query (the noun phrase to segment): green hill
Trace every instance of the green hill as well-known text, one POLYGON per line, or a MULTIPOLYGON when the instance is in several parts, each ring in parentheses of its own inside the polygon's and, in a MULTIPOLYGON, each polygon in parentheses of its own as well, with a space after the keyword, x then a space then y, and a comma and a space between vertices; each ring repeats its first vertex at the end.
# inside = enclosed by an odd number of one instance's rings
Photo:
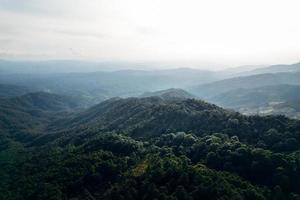
POLYGON ((39 134, 45 127, 48 123, 54 119, 61 118, 67 115, 67 113, 75 110, 79 108, 80 104, 75 100, 68 97, 60 96, 59 95, 41 92, 35 93, 30 93, 20 96, 10 98, 0 99, 0 133, 6 135, 16 137, 19 139, 26 139, 27 136, 34 134, 39 134))
POLYGON ((262 87, 267 86, 287 84, 290 85, 300 85, 300 72, 292 72, 290 73, 285 73, 263 74, 237 77, 229 79, 225 79, 220 81, 215 82, 196 86, 190 89, 192 93, 197 95, 202 98, 208 99, 214 96, 219 95, 223 93, 238 89, 248 89, 262 87))
MULTIPOLYGON (((47 94, 40 94, 36 97, 31 94, 20 100, 16 98, 12 102, 22 107, 24 112, 35 122, 42 123, 44 129, 37 130, 35 137, 25 140, 0 134, 0 198, 5 199, 186 199, 208 199, 219 200, 244 199, 248 200, 281 199, 291 200, 300 198, 299 188, 300 182, 300 121, 290 119, 283 116, 245 116, 203 101, 194 99, 166 99, 159 97, 131 98, 115 98, 105 101, 86 110, 64 115, 56 110, 73 108, 70 103, 60 104, 60 98, 47 94), (52 117, 46 119, 47 124, 40 121, 43 114, 36 118, 25 107, 41 110, 45 113, 53 113, 52 117), (41 105, 43 99, 41 95, 46 97, 45 103, 41 105)), ((5 129, 9 131, 16 129, 12 126, 5 129)), ((31 132, 26 129, 23 134, 31 132)), ((14 124, 22 123, 17 120, 14 124)))
POLYGON ((298 138, 296 130, 299 126, 299 122, 282 116, 269 116, 265 117, 253 116, 245 116, 233 111, 229 111, 203 101, 194 99, 178 100, 167 100, 157 97, 149 97, 147 98, 132 98, 122 99, 118 98, 109 100, 101 103, 85 111, 76 114, 69 117, 64 120, 56 121, 49 126, 52 131, 67 131, 70 135, 73 132, 79 132, 88 130, 99 131, 112 131, 123 132, 136 138, 152 137, 160 135, 167 132, 190 131, 199 136, 216 133, 223 133, 232 136, 238 136, 240 140, 248 144, 255 145, 259 142, 266 148, 278 151, 282 151, 286 149, 298 149, 298 138), (281 140, 269 145, 267 139, 267 134, 270 129, 274 129, 280 133, 281 140), (297 140, 296 146, 287 147, 285 141, 291 138, 297 140), (285 132, 291 132, 287 136, 285 132))
POLYGON ((274 85, 272 86, 268 86, 256 88, 248 89, 238 89, 223 93, 210 98, 210 102, 211 101, 221 106, 234 109, 243 113, 248 114, 274 115, 279 114, 285 115, 289 117, 296 118, 300 116, 298 102, 300 102, 300 86, 294 85, 274 85))
POLYGON ((0 84, 0 98, 3 97, 1 98, 8 97, 12 97, 16 96, 23 95, 29 92, 29 89, 26 88, 21 86, 12 85, 0 84))
POLYGON ((182 89, 171 88, 171 89, 162 90, 153 92, 146 92, 140 96, 141 98, 148 97, 156 97, 154 96, 160 97, 166 100, 179 99, 193 99, 197 98, 197 97, 189 93, 182 89))

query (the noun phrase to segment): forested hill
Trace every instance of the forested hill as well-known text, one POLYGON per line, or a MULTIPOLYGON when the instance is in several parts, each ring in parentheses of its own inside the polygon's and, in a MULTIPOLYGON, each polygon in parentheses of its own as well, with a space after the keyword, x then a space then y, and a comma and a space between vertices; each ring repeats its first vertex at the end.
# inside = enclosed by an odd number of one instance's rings
MULTIPOLYGON (((35 131, 37 136, 21 140, 22 134, 32 133, 25 128, 14 137, 10 137, 12 130, 16 131, 15 126, 6 127, 6 134, 0 134, 0 199, 26 200, 31 199, 77 199, 117 199, 141 199, 150 200, 154 199, 191 200, 203 199, 222 200, 271 200, 275 199, 292 200, 299 199, 300 171, 300 122, 281 116, 260 117, 256 116, 248 117, 203 101, 194 99, 166 99, 159 97, 148 97, 144 98, 114 98, 103 102, 86 110, 67 115, 63 115, 51 111, 55 116, 59 115, 59 119, 53 116, 43 121, 32 116, 25 124, 40 123, 45 129, 35 131)), ((24 107, 43 108, 41 105, 34 103, 32 93, 25 99, 31 103, 21 103, 24 107)), ((52 111, 61 106, 58 100, 46 103, 52 111)), ((5 122, 21 123, 7 118, 5 122)), ((24 102, 17 99, 11 102, 24 102)), ((26 111, 26 117, 31 115, 26 111)))
POLYGON ((281 114, 291 118, 296 118, 300 119, 300 105, 299 107, 300 99, 300 85, 273 85, 271 86, 267 86, 255 88, 247 89, 243 88, 232 90, 228 92, 223 93, 210 98, 210 101, 215 103, 223 107, 228 108, 234 109, 244 114, 275 115, 281 114))
POLYGON ((268 116, 264 117, 256 116, 245 116, 235 112, 226 110, 213 104, 210 104, 203 101, 194 99, 176 100, 166 100, 159 97, 150 97, 146 98, 128 98, 124 99, 118 98, 108 100, 97 105, 85 111, 81 112, 63 120, 58 121, 50 125, 50 129, 58 131, 67 130, 89 130, 114 131, 123 132, 129 135, 137 138, 158 136, 164 133, 182 131, 188 132, 190 131, 199 136, 217 133, 223 133, 232 136, 238 136, 240 140, 249 144, 270 149, 277 151, 288 151, 298 149, 300 144, 299 131, 300 125, 299 121, 289 119, 283 116, 268 116), (276 132, 277 139, 271 138, 275 135, 270 135, 270 132, 276 132))
POLYGON ((248 89, 238 89, 223 93, 210 99, 214 102, 226 107, 237 108, 255 107, 264 106, 271 102, 279 103, 282 102, 291 102, 300 101, 300 85, 270 85, 272 86, 267 86, 248 89))
POLYGON ((46 111, 61 111, 72 110, 78 107, 80 107, 80 105, 78 101, 69 97, 53 94, 45 92, 37 92, 33 93, 28 93, 24 95, 2 100, 1 105, 4 105, 17 108, 24 110, 29 110, 34 109, 46 111))
POLYGON ((236 77, 232 78, 201 85, 190 88, 190 90, 193 94, 197 94, 200 97, 207 99, 225 92, 241 88, 244 89, 254 88, 266 86, 286 84, 293 85, 300 85, 300 72, 286 72, 284 73, 277 73, 271 74, 273 73, 262 74, 247 76, 236 77))
POLYGON ((190 99, 197 98, 197 97, 193 95, 182 89, 170 88, 172 89, 163 90, 152 92, 146 92, 140 96, 141 98, 146 97, 151 97, 155 96, 160 97, 166 100, 179 99, 190 99))
POLYGON ((0 98, 8 97, 12 97, 26 94, 27 93, 30 91, 29 89, 21 86, 12 85, 4 84, 0 84, 0 98))
POLYGON ((154 134, 159 134, 169 129, 179 129, 183 130, 190 129, 192 125, 195 129, 197 126, 197 121, 190 120, 193 116, 199 118, 198 123, 201 116, 205 117, 209 114, 218 113, 222 115, 227 115, 227 111, 221 108, 203 101, 191 99, 175 99, 167 100, 160 97, 148 97, 146 98, 116 98, 105 101, 85 111, 79 113, 71 118, 61 122, 62 126, 67 128, 83 126, 94 127, 109 130, 117 130, 128 131, 133 134, 141 135, 154 134))
POLYGON ((252 70, 242 73, 241 74, 241 75, 245 75, 269 73, 273 73, 288 72, 299 72, 300 70, 300 63, 296 63, 287 65, 285 64, 273 65, 266 67, 264 67, 252 70))
POLYGON ((45 134, 45 132, 41 129, 44 127, 54 119, 58 119, 63 117, 69 112, 73 111, 78 110, 80 106, 80 102, 72 98, 57 95, 43 92, 37 92, 35 93, 30 93, 20 96, 9 98, 4 98, 0 99, 0 133, 10 136, 16 137, 23 140, 25 138, 33 134, 41 134, 41 130, 45 134))

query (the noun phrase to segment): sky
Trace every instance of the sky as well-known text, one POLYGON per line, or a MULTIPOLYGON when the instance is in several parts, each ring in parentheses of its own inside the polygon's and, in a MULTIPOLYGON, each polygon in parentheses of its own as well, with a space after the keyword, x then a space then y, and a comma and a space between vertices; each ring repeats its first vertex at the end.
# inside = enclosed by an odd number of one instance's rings
POLYGON ((205 66, 229 67, 241 65, 291 63, 300 62, 300 0, 173 0, 0 0, 0 59, 65 59, 127 61, 178 62, 188 63, 205 66))

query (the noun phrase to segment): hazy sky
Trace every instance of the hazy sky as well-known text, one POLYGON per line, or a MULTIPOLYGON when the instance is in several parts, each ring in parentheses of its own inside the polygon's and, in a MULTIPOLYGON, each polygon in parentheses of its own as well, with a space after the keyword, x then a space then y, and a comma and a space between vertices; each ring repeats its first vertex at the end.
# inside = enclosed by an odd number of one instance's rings
POLYGON ((225 66, 252 64, 292 63, 300 61, 300 0, 294 0, 166 0, 15 0, 0 0, 0 58, 47 59, 74 59, 149 61, 181 61, 197 63, 208 63, 225 66))

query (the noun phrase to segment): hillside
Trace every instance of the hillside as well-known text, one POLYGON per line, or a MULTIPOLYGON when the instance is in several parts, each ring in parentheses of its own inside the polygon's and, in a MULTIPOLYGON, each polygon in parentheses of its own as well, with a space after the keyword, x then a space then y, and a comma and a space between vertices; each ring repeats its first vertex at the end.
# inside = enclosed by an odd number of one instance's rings
POLYGON ((16 96, 23 95, 29 92, 29 89, 26 88, 21 86, 12 85, 0 84, 0 98, 3 97, 12 97, 16 96))
POLYGON ((73 99, 66 97, 48 93, 40 92, 35 93, 30 93, 20 96, 10 98, 0 99, 0 133, 11 137, 11 136, 22 140, 29 136, 33 134, 39 134, 42 130, 51 120, 63 117, 69 112, 73 111, 79 108, 79 103, 73 99))
POLYGON ((245 114, 256 114, 267 115, 274 114, 272 115, 280 114, 285 115, 289 117, 296 118, 300 116, 299 109, 296 102, 300 102, 300 86, 294 85, 275 85, 269 86, 247 89, 238 89, 223 93, 210 98, 210 101, 227 108, 231 108, 241 112, 245 114))
POLYGON ((179 99, 190 99, 197 98, 197 97, 189 93, 182 89, 171 88, 171 89, 162 90, 153 92, 146 92, 140 96, 141 98, 150 97, 156 97, 154 96, 160 97, 166 100, 179 99))
POLYGON ((273 105, 272 110, 273 110, 272 113, 284 115, 288 116, 292 118, 300 119, 300 101, 298 100, 294 101, 291 101, 280 103, 273 105))
POLYGON ((6 104, 6 106, 9 106, 26 110, 34 109, 38 110, 49 111, 65 111, 72 110, 80 106, 78 102, 76 100, 69 97, 43 92, 37 92, 33 93, 30 93, 12 98, 3 100, 4 102, 1 104, 6 104))
POLYGON ((88 130, 113 131, 124 132, 134 137, 139 138, 158 136, 164 133, 169 132, 183 131, 187 132, 191 131, 198 136, 215 133, 223 133, 232 136, 239 136, 240 140, 249 144, 255 144, 259 141, 268 143, 266 139, 268 130, 273 128, 280 132, 282 139, 280 144, 273 144, 267 148, 277 150, 286 148, 284 141, 290 138, 297 138, 295 129, 300 125, 298 121, 291 120, 282 116, 270 116, 266 117, 252 116, 244 116, 238 113, 226 110, 214 105, 199 100, 191 99, 171 101, 156 97, 151 97, 147 98, 132 98, 122 99, 118 98, 109 100, 101 103, 87 110, 74 115, 64 120, 52 123, 49 127, 51 130, 64 131, 70 130, 69 135, 72 131, 77 132, 88 130), (292 135, 283 135, 287 131, 291 131, 292 135))
POLYGON ((0 200, 300 200, 300 0, 227 1, 215 0, 153 0, 0 0, 0 200))
MULTIPOLYGON (((299 186, 300 182, 300 121, 281 116, 247 116, 198 99, 191 94, 181 89, 164 89, 172 85, 180 84, 181 75, 185 73, 189 74, 184 79, 184 86, 192 85, 198 75, 195 70, 185 69, 167 71, 149 72, 134 70, 111 72, 64 74, 18 76, 14 75, 1 76, 6 80, 14 82, 17 76, 18 83, 43 91, 58 91, 61 95, 44 92, 30 93, 16 97, 0 99, 0 199, 24 200, 31 199, 71 199, 97 199, 101 200, 112 199, 175 199, 252 200, 294 200, 300 198, 299 186), (86 109, 87 104, 96 104, 86 109), (115 95, 124 97, 116 97, 104 100, 115 95), (140 97, 123 98, 132 95, 140 97)), ((286 105, 297 110, 299 95, 298 76, 294 73, 278 73, 228 79, 201 86, 201 94, 214 94, 215 101, 222 100, 230 106, 263 106, 275 100, 279 102, 273 107, 287 114, 286 105), (264 85, 257 89, 256 84, 264 85)), ((207 99, 212 97, 204 95, 207 99)))
POLYGON ((159 97, 150 97, 146 98, 128 98, 124 99, 116 98, 105 101, 91 108, 76 115, 70 119, 61 122, 64 126, 69 125, 69 127, 84 126, 95 126, 102 129, 128 131, 138 134, 139 133, 144 135, 151 134, 159 134, 170 129, 176 129, 176 127, 185 130, 197 124, 196 120, 191 120, 190 116, 195 116, 195 119, 209 114, 209 113, 205 111, 220 112, 224 115, 228 112, 214 105, 191 99, 184 100, 180 99, 174 100, 166 100, 159 97), (182 125, 189 123, 186 127, 182 125))
POLYGON ((29 88, 34 91, 44 91, 64 95, 72 96, 84 99, 88 105, 92 105, 116 96, 127 97, 134 96, 138 96, 148 91, 152 91, 163 90, 171 88, 183 88, 191 86, 210 82, 222 79, 223 75, 215 72, 202 70, 185 68, 177 68, 179 69, 163 70, 125 70, 109 72, 107 71, 98 71, 86 73, 57 73, 44 73, 39 74, 33 73, 24 75, 19 73, 0 73, 0 84, 12 84, 29 88))
MULTIPOLYGON (((226 199, 269 200, 277 198, 291 200, 299 197, 300 172, 299 159, 300 139, 299 134, 300 122, 280 116, 261 117, 257 116, 248 117, 196 99, 164 99, 160 97, 147 97, 143 98, 115 98, 105 101, 86 110, 77 112, 70 115, 62 115, 55 112, 53 116, 59 115, 61 119, 53 118, 47 118, 43 129, 39 129, 34 137, 19 139, 32 131, 24 129, 15 136, 0 134, 0 157, 1 161, 0 176, 0 194, 2 198, 19 199, 148 199, 162 198, 181 199, 226 199)), ((25 119, 40 124, 41 117, 37 118, 28 113, 25 119)), ((39 109, 44 107, 33 102, 29 103, 18 103, 26 106, 39 109)), ((47 102, 50 112, 57 109, 56 103, 47 102)), ((32 94, 27 97, 25 102, 35 99, 32 94)), ((14 131, 16 127, 12 126, 2 130, 14 131)), ((49 94, 45 94, 48 99, 52 99, 49 94)), ((21 123, 18 119, 13 125, 21 123)), ((21 100, 13 100, 14 104, 21 100)), ((29 121, 24 122, 28 125, 29 121)))
POLYGON ((286 102, 271 102, 263 106, 256 107, 254 106, 251 107, 243 106, 239 108, 233 108, 237 111, 246 115, 258 115, 262 116, 277 115, 282 115, 286 116, 290 118, 296 119, 300 119, 300 101, 290 101, 286 102))
POLYGON ((264 74, 245 76, 227 79, 211 83, 197 86, 190 88, 189 92, 190 91, 195 94, 204 99, 208 99, 212 97, 232 90, 239 89, 248 89, 267 86, 274 85, 288 84, 289 85, 300 85, 300 72, 294 73, 284 73, 264 74))
POLYGON ((254 107, 263 106, 268 104, 271 102, 283 102, 300 100, 300 86, 296 85, 273 85, 271 86, 267 86, 255 88, 245 89, 237 89, 217 95, 210 99, 213 102, 218 103, 222 106, 231 107, 245 107, 245 106, 249 107, 253 106, 254 107))
POLYGON ((263 67, 251 70, 241 73, 239 74, 242 75, 252 75, 256 74, 273 73, 290 72, 299 72, 300 70, 300 63, 297 63, 293 64, 286 64, 272 65, 267 67, 263 67))

